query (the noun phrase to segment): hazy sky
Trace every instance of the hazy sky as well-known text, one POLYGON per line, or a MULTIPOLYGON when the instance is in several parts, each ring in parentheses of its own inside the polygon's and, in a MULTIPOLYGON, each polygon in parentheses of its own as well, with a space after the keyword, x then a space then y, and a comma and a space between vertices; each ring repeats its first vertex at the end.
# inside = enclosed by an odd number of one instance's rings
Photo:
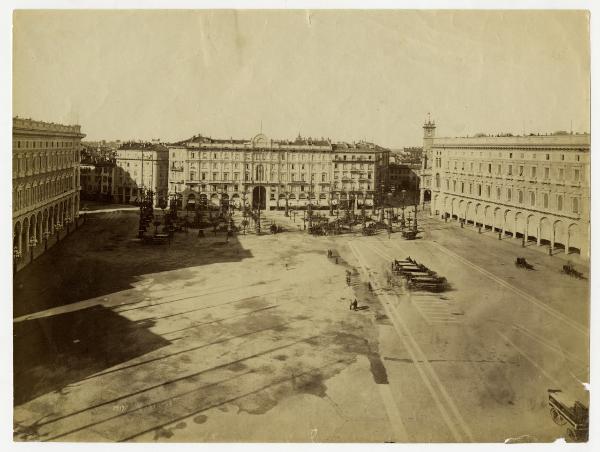
POLYGON ((299 134, 348 141, 366 139, 391 147, 421 144, 422 124, 428 111, 438 124, 438 135, 450 136, 487 132, 548 132, 561 130, 589 131, 589 32, 586 12, 539 12, 293 11, 196 11, 18 11, 14 17, 13 115, 63 123, 80 123, 88 139, 158 138, 177 141, 197 133, 222 138, 249 138, 260 131, 261 119, 264 133, 273 138, 292 138, 299 134))

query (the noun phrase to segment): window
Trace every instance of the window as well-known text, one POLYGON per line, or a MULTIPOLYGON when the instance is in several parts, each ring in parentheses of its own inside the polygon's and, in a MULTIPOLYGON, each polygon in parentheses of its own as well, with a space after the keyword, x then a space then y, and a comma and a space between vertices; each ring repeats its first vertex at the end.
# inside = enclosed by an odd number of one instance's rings
POLYGON ((536 178, 537 169, 538 168, 534 166, 532 167, 531 168, 531 176, 532 178, 536 178))
POLYGON ((550 154, 546 154, 546 160, 550 160, 550 154))
POLYGON ((550 168, 546 167, 544 169, 544 179, 549 179, 549 169, 550 168))
POLYGON ((572 212, 576 214, 580 213, 579 212, 579 199, 577 198, 572 198, 572 212))
MULTIPOLYGON (((512 165, 508 165, 508 175, 512 175, 512 165)), ((511 155, 512 157, 512 154, 511 155)))
POLYGON ((482 194, 482 188, 481 184, 478 184, 477 187, 478 196, 481 196, 482 194))
POLYGON ((488 165, 488 173, 491 173, 492 171, 492 166, 490 162, 488 165))
POLYGON ((456 181, 453 181, 453 191, 456 192, 456 181))
POLYGON ((491 186, 487 185, 486 188, 486 194, 487 198, 490 198, 491 196, 491 186))
POLYGON ((520 190, 518 190, 518 200, 519 204, 522 204, 523 202, 523 192, 520 190))
POLYGON ((557 209, 558 211, 562 211, 563 209, 563 196, 561 195, 557 195, 557 209))
POLYGON ((195 159, 195 154, 193 151, 191 154, 191 159, 195 159))
POLYGON ((223 178, 224 180, 228 180, 229 176, 230 175, 226 172, 224 173, 223 174, 223 178))
POLYGON ((511 201, 512 197, 512 191, 509 187, 507 190, 507 201, 511 201))
POLYGON ((195 180, 195 172, 191 171, 190 174, 190 180, 195 180))
POLYGON ((500 175, 501 173, 501 164, 498 164, 497 167, 497 174, 500 175))
POLYGON ((519 167, 519 171, 518 175, 521 176, 523 176, 523 170, 524 168, 521 164, 519 167))
POLYGON ((564 169, 560 168, 559 170, 558 179, 562 181, 564 178, 564 169))
POLYGON ((580 179, 580 170, 578 169, 574 169, 574 181, 578 182, 580 179))
POLYGON ((464 193, 464 182, 461 182, 461 193, 464 193))
POLYGON ((543 206, 544 208, 548 208, 549 202, 549 197, 547 193, 544 193, 543 196, 543 206))
POLYGON ((502 188, 498 187, 497 188, 496 196, 499 201, 501 198, 501 189, 502 188))

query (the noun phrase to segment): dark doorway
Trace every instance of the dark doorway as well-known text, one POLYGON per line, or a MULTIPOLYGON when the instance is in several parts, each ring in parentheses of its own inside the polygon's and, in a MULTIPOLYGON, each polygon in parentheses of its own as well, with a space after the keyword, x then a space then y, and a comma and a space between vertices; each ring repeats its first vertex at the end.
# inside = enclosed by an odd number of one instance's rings
POLYGON ((266 209, 266 190, 264 186, 256 186, 252 192, 252 205, 253 209, 257 209, 264 210, 266 209))
POLYGON ((423 202, 430 202, 431 200, 431 191, 429 190, 424 190, 423 199, 424 197, 423 202))

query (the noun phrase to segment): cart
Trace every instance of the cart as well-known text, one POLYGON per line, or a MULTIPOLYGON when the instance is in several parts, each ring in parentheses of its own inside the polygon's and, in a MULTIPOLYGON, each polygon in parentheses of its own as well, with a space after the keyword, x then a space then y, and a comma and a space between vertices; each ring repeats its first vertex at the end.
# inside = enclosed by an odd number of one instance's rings
POLYGON ((558 425, 567 425, 567 438, 572 441, 577 442, 586 442, 588 438, 589 424, 589 415, 588 408, 580 402, 571 399, 560 391, 549 390, 549 398, 550 414, 554 422, 558 425))

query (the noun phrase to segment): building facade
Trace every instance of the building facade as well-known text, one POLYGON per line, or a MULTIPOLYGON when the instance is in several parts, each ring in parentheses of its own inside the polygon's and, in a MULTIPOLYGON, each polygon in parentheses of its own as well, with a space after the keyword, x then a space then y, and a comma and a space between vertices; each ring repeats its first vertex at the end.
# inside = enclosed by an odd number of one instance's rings
POLYGON ((33 251, 44 248, 43 243, 48 237, 77 219, 79 210, 80 153, 82 134, 79 125, 66 125, 37 121, 15 117, 13 121, 13 169, 12 173, 13 193, 13 246, 17 259, 24 260, 33 251))
POLYGON ((429 120, 424 126, 424 158, 421 179, 423 197, 429 192, 431 214, 451 218, 476 228, 480 227, 523 242, 549 247, 552 252, 561 250, 568 254, 578 254, 589 259, 590 231, 590 134, 566 134, 515 136, 481 136, 461 138, 435 138, 435 124, 429 120))
POLYGON ((239 207, 244 204, 261 209, 283 209, 286 204, 294 208, 304 208, 310 203, 317 208, 327 208, 331 205, 354 203, 358 206, 372 206, 381 184, 387 184, 387 169, 390 151, 370 143, 333 143, 329 140, 297 137, 294 141, 272 140, 260 134, 249 140, 223 140, 197 136, 169 146, 169 195, 179 195, 183 207, 193 208, 197 205, 208 205, 219 206, 226 203, 239 207))
POLYGON ((115 171, 115 166, 114 162, 106 161, 105 162, 89 163, 81 163, 80 169, 81 200, 113 201, 113 179, 115 171))
POLYGON ((151 190, 154 194, 154 203, 157 207, 162 202, 167 202, 169 163, 169 153, 167 147, 157 143, 139 142, 125 142, 117 150, 114 171, 112 178, 112 194, 114 202, 125 203, 136 203, 142 200, 145 192, 151 190))

